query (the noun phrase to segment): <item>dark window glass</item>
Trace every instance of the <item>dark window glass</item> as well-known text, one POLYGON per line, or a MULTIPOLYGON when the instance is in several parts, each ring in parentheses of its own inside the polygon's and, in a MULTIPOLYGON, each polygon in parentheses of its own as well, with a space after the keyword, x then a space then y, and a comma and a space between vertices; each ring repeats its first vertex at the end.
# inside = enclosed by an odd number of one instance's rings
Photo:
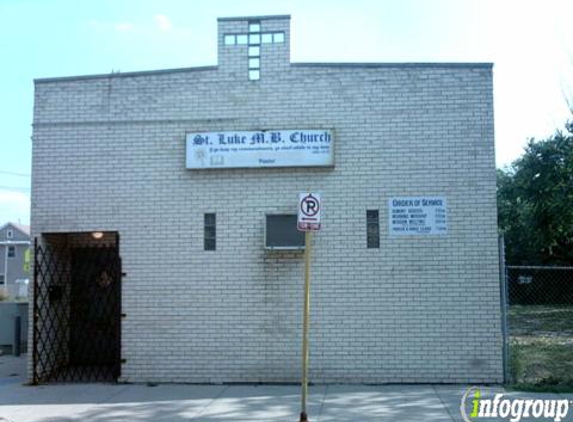
POLYGON ((205 237, 209 239, 211 239, 215 238, 216 233, 215 232, 215 227, 213 226, 206 226, 205 229, 205 237))
POLYGON ((366 210, 366 220, 367 248, 379 248, 380 244, 379 218, 379 210, 366 210))
POLYGON ((216 250, 216 214, 212 213, 208 213, 204 215, 204 250, 216 250))
POLYGON ((16 251, 14 246, 9 246, 8 249, 8 258, 14 258, 16 255, 16 251))

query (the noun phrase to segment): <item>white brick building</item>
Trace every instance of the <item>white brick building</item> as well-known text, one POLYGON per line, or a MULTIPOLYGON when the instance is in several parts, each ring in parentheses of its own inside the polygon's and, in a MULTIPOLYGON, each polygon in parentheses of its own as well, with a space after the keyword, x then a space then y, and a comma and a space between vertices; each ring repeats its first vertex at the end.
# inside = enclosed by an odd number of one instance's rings
MULTIPOLYGON (((219 19, 218 66, 36 80, 33 143, 32 233, 44 247, 102 244, 118 245, 121 258, 121 302, 120 343, 120 380, 136 382, 292 382, 299 381, 303 287, 303 252, 264 249, 266 214, 295 213, 299 191, 320 191, 324 202, 322 231, 314 237, 310 345, 310 380, 314 382, 382 383, 387 382, 497 382, 502 380, 502 344, 499 289, 491 64, 431 63, 291 63, 289 16, 219 19), (332 130, 335 166, 186 169, 186 134, 198 132, 284 130, 332 130), (447 200, 447 231, 440 234, 397 236, 390 234, 389 199, 406 197, 439 197, 447 200), (212 233, 204 224, 215 213, 216 250, 204 250, 212 233), (242 43, 249 30, 260 35, 259 51, 242 43), (367 210, 372 224, 370 249, 367 244, 367 210), (89 235, 93 231, 104 232, 100 240, 89 235)), ((36 344, 37 352, 31 354, 30 377, 42 381, 59 368, 72 364, 83 340, 68 326, 75 323, 69 311, 83 295, 66 296, 74 279, 69 264, 58 278, 39 271, 36 289, 38 314, 36 338, 31 330, 30 344, 36 344), (49 316, 61 312, 65 322, 49 316)), ((97 286, 109 285, 100 271, 97 286)))

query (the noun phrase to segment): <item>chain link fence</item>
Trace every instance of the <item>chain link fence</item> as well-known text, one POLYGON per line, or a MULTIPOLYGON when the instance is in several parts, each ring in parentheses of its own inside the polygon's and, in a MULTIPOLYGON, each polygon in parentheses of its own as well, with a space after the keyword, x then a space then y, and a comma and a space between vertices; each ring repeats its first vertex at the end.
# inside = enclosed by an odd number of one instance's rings
POLYGON ((505 266, 505 292, 507 329, 506 334, 509 381, 514 384, 537 387, 560 386, 573 387, 573 267, 513 266, 505 266))

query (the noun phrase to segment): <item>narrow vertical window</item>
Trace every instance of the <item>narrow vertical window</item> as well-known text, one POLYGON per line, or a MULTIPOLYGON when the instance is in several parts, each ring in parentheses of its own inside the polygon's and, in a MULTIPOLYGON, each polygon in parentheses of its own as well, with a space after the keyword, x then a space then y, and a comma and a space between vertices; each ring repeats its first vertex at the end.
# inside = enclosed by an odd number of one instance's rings
POLYGON ((204 250, 216 250, 216 213, 205 213, 204 216, 204 250))
POLYGON ((366 212, 367 244, 367 248, 379 248, 380 244, 379 218, 379 210, 367 210, 366 212))
POLYGON ((17 255, 16 254, 15 246, 8 246, 8 250, 7 254, 8 258, 13 258, 17 255))
POLYGON ((0 285, 4 285, 5 283, 5 278, 4 274, 0 274, 0 285))
POLYGON ((9 239, 13 238, 13 231, 11 230, 7 230, 6 235, 7 238, 9 239))

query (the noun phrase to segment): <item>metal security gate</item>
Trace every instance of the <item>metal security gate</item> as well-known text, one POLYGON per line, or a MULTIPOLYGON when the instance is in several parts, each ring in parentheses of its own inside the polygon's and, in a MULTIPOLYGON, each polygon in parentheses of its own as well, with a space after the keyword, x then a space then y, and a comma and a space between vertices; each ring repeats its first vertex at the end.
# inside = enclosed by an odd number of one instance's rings
POLYGON ((102 233, 100 237, 94 238, 91 233, 44 235, 42 246, 35 238, 34 247, 34 264, 33 383, 89 381, 111 382, 116 381, 120 374, 121 357, 120 342, 121 304, 121 263, 119 253, 119 241, 117 233, 102 233))

